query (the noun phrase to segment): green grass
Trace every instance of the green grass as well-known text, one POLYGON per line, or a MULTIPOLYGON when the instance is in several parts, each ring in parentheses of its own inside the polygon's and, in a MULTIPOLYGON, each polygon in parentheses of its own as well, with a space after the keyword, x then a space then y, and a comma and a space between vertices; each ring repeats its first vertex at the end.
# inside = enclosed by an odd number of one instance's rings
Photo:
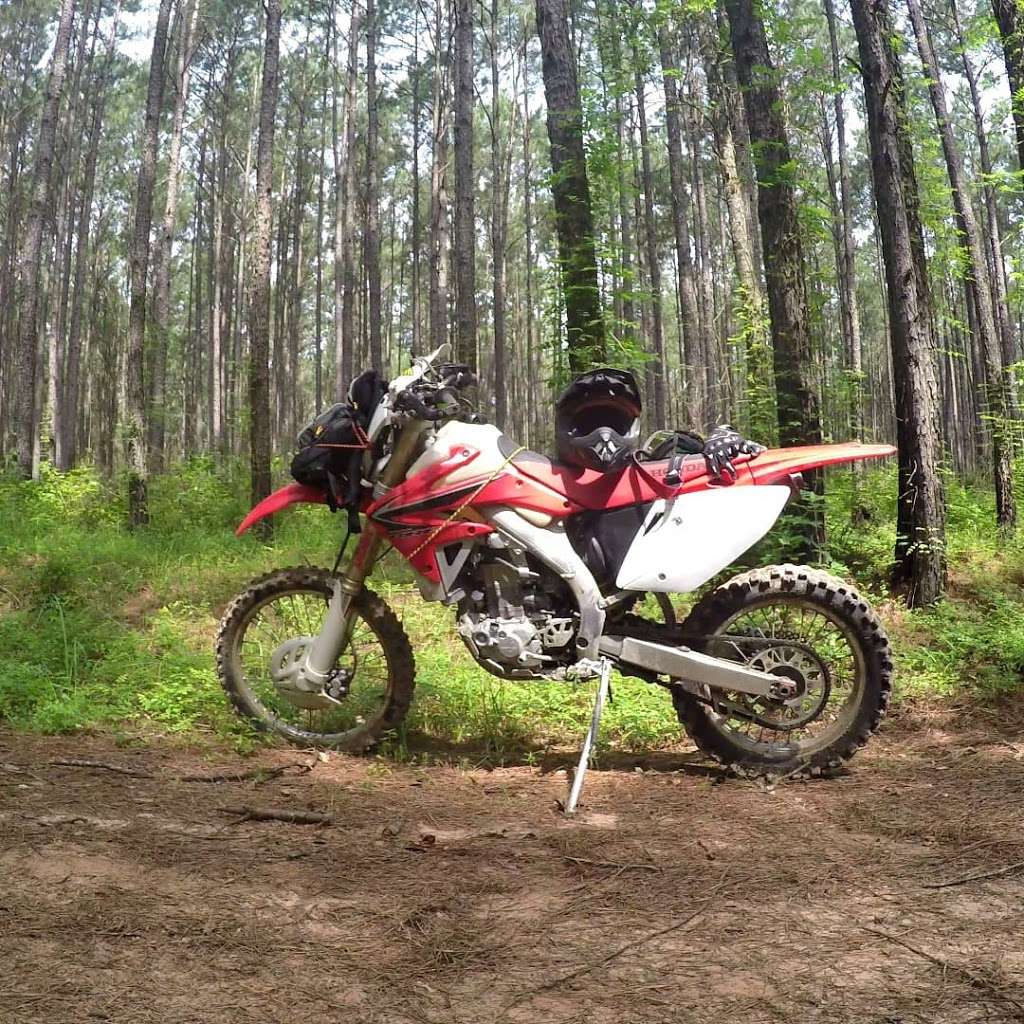
MULTIPOLYGON (((108 487, 87 469, 62 477, 47 471, 37 484, 0 480, 0 718, 16 727, 57 733, 105 726, 122 732, 180 734, 193 741, 207 734, 230 738, 243 747, 253 742, 248 731, 226 708, 213 670, 212 645, 218 617, 229 600, 253 576, 287 564, 331 564, 344 522, 319 508, 299 508, 278 517, 272 543, 232 534, 245 509, 246 487, 238 474, 197 459, 152 482, 152 526, 133 535, 124 528, 123 486, 108 487)), ((888 468, 866 474, 854 495, 852 474, 838 471, 829 477, 829 566, 857 583, 883 608, 899 657, 898 695, 990 703, 1021 690, 1024 667, 1024 545, 1000 540, 992 527, 992 500, 985 491, 950 483, 950 554, 953 582, 950 598, 928 612, 908 613, 886 597, 885 584, 894 538, 895 473, 888 468), (852 526, 850 511, 856 501, 862 518, 852 526)), ((405 568, 393 556, 380 565, 372 585, 398 610, 412 639, 418 665, 417 696, 405 732, 392 747, 397 754, 428 748, 449 756, 500 757, 578 741, 589 719, 591 688, 542 683, 516 684, 494 679, 475 666, 452 629, 451 610, 421 602, 405 568)), ((603 743, 632 751, 671 745, 680 733, 665 693, 633 680, 618 681, 603 723, 603 743)), ((785 559, 784 533, 763 543, 755 556, 760 564, 785 559)))

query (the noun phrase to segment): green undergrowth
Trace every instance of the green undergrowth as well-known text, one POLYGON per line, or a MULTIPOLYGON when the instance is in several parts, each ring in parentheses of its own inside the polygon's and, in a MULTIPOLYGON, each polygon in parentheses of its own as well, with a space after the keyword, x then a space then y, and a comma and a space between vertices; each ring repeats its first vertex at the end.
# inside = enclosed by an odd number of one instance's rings
MULTIPOLYGON (((132 534, 124 528, 123 486, 103 484, 89 469, 62 476, 46 471, 36 484, 0 478, 0 720, 21 728, 62 733, 99 726, 126 735, 179 734, 192 743, 204 735, 228 738, 243 748, 255 742, 245 726, 228 712, 213 671, 212 646, 217 620, 231 597, 256 575, 287 565, 332 563, 344 522, 320 508, 298 508, 278 517, 273 541, 234 537, 233 528, 246 510, 243 476, 198 458, 151 482, 151 525, 132 534)), ((897 696, 988 704, 1021 689, 1024 670, 1024 543, 1000 540, 992 527, 992 498, 985 491, 949 482, 950 597, 930 611, 907 613, 884 590, 894 539, 895 473, 887 467, 856 478, 848 471, 830 474, 827 505, 830 542, 826 566, 858 584, 881 609, 897 649, 897 696)), ((399 612, 413 643, 418 669, 416 700, 405 731, 390 746, 392 754, 471 758, 534 757, 549 747, 576 743, 589 719, 591 686, 509 683, 492 678, 474 665, 451 627, 451 610, 421 602, 404 565, 390 556, 376 570, 373 585, 399 612)), ((677 742, 678 727, 665 692, 632 680, 620 680, 603 723, 603 742, 624 750, 650 750, 677 742)), ((758 564, 786 559, 787 536, 783 528, 757 549, 758 564)))

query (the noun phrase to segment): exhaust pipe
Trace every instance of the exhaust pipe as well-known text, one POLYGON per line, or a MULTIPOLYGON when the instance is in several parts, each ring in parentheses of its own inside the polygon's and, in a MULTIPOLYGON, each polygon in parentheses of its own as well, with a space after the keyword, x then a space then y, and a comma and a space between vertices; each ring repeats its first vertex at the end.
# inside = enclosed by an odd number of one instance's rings
POLYGON ((599 643, 599 651, 624 668, 637 667, 658 675, 666 675, 685 682, 705 685, 717 690, 734 691, 752 695, 774 697, 778 695, 780 683, 785 683, 784 679, 728 660, 716 658, 685 647, 673 647, 628 637, 603 636, 599 643))

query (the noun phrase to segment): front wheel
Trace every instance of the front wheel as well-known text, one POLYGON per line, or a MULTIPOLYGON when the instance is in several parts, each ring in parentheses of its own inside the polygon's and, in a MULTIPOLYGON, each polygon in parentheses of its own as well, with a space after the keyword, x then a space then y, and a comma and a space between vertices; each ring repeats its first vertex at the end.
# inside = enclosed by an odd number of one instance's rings
POLYGON ((701 599, 682 626, 691 643, 713 656, 740 662, 785 679, 786 697, 772 698, 705 690, 700 697, 673 686, 673 699, 678 717, 697 746, 721 762, 754 771, 814 773, 836 768, 865 744, 881 722, 890 700, 892 665, 889 641, 871 607, 853 589, 834 576, 809 568, 786 565, 756 570, 736 577, 701 599))
POLYGON ((235 710, 262 731, 273 731, 294 743, 353 751, 366 750, 401 723, 412 701, 415 673, 412 649, 399 620, 379 596, 364 588, 353 601, 354 622, 349 642, 335 664, 334 700, 307 700, 275 682, 270 670, 275 652, 297 637, 313 637, 319 632, 331 597, 335 578, 324 569, 309 567, 280 570, 253 581, 229 606, 222 621, 217 641, 217 662, 219 678, 235 710))

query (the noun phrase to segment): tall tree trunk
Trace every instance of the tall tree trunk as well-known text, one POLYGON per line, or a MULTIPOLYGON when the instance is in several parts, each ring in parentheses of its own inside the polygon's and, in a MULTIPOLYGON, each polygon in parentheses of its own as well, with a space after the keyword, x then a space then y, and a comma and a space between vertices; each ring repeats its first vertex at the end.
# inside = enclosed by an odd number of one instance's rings
POLYGON ((448 219, 447 174, 449 154, 448 139, 448 94, 447 73, 450 51, 446 38, 442 0, 435 0, 433 97, 431 195, 429 239, 429 333, 431 350, 444 344, 447 338, 448 304, 448 219))
POLYGON ((837 22, 833 0, 823 0, 829 32, 833 85, 833 98, 838 167, 839 200, 841 217, 839 274, 842 327, 848 362, 853 379, 852 412, 852 429, 854 437, 860 437, 863 430, 862 371, 862 346, 856 278, 855 253, 855 241, 852 213, 852 184, 846 141, 844 94, 845 86, 840 60, 837 22))
MULTIPOLYGON (((765 260, 765 273, 772 339, 780 441, 783 446, 820 443, 822 437, 818 399, 813 386, 814 354, 810 335, 804 265, 793 176, 793 165, 783 115, 783 101, 769 53, 763 24, 749 0, 726 0, 735 65, 742 88, 758 184, 758 207, 765 260)), ((811 548, 822 544, 824 525, 817 503, 805 537, 811 548)), ((819 494, 824 482, 817 472, 807 482, 819 494)))
POLYGON ((380 212, 379 123, 376 50, 379 33, 378 17, 375 0, 367 0, 366 9, 367 35, 366 43, 367 123, 366 148, 366 203, 365 258, 368 289, 368 319, 370 364, 376 369, 384 370, 382 342, 382 315, 380 249, 380 212))
POLYGON ((491 199, 492 297, 493 311, 494 366, 493 387, 496 425, 504 431, 508 426, 508 384, 506 378, 506 281, 505 254, 508 219, 511 137, 507 146, 502 145, 498 38, 498 0, 491 0, 489 45, 490 57, 491 97, 490 113, 492 194, 491 199))
POLYGON ((908 603, 913 607, 931 604, 941 596, 946 580, 944 491, 940 471, 942 452, 933 336, 928 314, 923 239, 918 209, 917 184, 910 142, 903 75, 892 44, 897 35, 885 0, 850 0, 857 38, 867 114, 875 199, 885 265, 899 449, 899 487, 895 582, 906 588, 908 603))
POLYGON ((154 351, 152 361, 151 404, 149 416, 149 449, 151 468, 157 472, 163 467, 166 426, 166 377, 169 337, 169 320, 172 253, 177 212, 181 152, 185 111, 188 99, 198 6, 197 0, 187 0, 181 19, 175 79, 176 91, 170 138, 164 211, 157 243, 154 248, 154 282, 152 315, 154 351))
POLYGON ((566 0, 536 0, 536 14, 542 54, 542 66, 547 106, 547 124, 553 174, 552 188, 560 268, 565 307, 569 365, 571 372, 580 372, 593 362, 603 362, 606 358, 592 208, 584 148, 581 102, 576 61, 569 30, 566 0))
POLYGON ((63 0, 53 52, 48 69, 42 115, 31 183, 31 200, 18 262, 20 283, 17 383, 18 469, 26 480, 35 474, 35 440, 37 423, 38 329, 39 282, 43 231, 50 211, 51 183, 59 110, 68 63, 68 57, 76 0, 63 0))
POLYGON ((700 424, 702 411, 699 400, 703 390, 696 385, 693 372, 700 364, 700 346, 696 290, 694 282, 688 209, 689 199, 683 177, 683 160, 681 106, 678 85, 679 71, 667 25, 663 24, 659 32, 660 53, 663 75, 672 215, 676 254, 677 286, 680 310, 680 363, 688 416, 691 423, 700 424))
POLYGON ((1024 172, 1024 13, 1019 0, 991 0, 993 14, 999 30, 1011 96, 1011 108, 1014 125, 1019 167, 1024 172))
POLYGON ((654 213, 654 190, 645 99, 645 87, 638 48, 634 45, 634 82, 640 135, 644 221, 648 278, 650 286, 651 341, 652 359, 649 365, 653 383, 655 429, 665 429, 668 425, 666 402, 666 382, 667 366, 665 351, 662 304, 662 287, 657 239, 657 226, 654 213))
POLYGON ((1010 439, 1008 388, 1001 358, 1001 350, 986 261, 980 231, 970 197, 960 155, 955 142, 939 71, 930 36, 918 0, 908 0, 908 6, 921 58, 928 77, 928 90, 941 138, 958 226, 966 251, 965 286, 970 293, 977 317, 978 339, 984 371, 984 414, 991 427, 993 466, 996 497, 996 519, 1001 529, 1013 529, 1016 520, 1012 468, 1012 444, 1010 439))
POLYGON ((266 32, 261 91, 257 156, 256 216, 254 248, 250 338, 249 400, 250 410, 251 497, 254 505, 269 494, 271 485, 270 464, 271 452, 269 374, 269 338, 270 318, 273 158, 274 125, 277 106, 281 11, 281 0, 266 0, 266 32))
POLYGON ((173 0, 161 0, 156 23, 150 67, 131 249, 131 292, 129 312, 126 370, 126 431, 128 474, 128 518, 131 528, 148 523, 148 470, 146 416, 146 394, 144 376, 148 278, 152 216, 160 120, 163 104, 168 25, 173 0))
POLYGON ((475 191, 473 147, 474 74, 472 0, 455 0, 454 154, 455 164, 454 235, 454 272, 456 339, 455 350, 458 361, 467 364, 474 373, 477 368, 477 317, 475 293, 475 191))
POLYGON ((78 430, 82 340, 82 314, 85 295, 86 277, 90 261, 90 234, 101 129, 109 80, 114 57, 121 5, 118 0, 113 13, 102 68, 96 84, 86 152, 86 158, 78 220, 75 260, 75 272, 70 308, 66 360, 66 380, 61 399, 64 408, 60 419, 62 436, 58 449, 58 468, 65 471, 74 467, 78 460, 79 444, 78 430))
MULTIPOLYGON (((362 21, 354 5, 349 25, 348 53, 344 112, 345 120, 344 169, 338 194, 339 209, 335 238, 335 260, 341 253, 340 331, 337 335, 337 365, 336 396, 339 401, 344 400, 347 389, 354 375, 355 353, 357 342, 355 315, 356 291, 355 210, 357 199, 357 170, 355 154, 356 122, 356 92, 358 72, 358 39, 362 29, 362 21)), ((336 318, 338 314, 338 282, 336 277, 336 318)), ((336 330, 340 327, 336 319, 336 330)))

